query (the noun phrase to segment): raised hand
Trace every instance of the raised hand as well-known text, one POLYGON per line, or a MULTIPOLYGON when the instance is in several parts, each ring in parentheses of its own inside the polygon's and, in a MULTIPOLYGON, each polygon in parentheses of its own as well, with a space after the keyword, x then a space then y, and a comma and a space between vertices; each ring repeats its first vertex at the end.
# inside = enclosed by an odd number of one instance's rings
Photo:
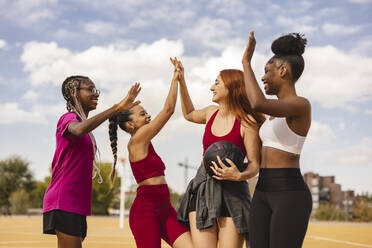
POLYGON ((214 173, 213 178, 220 180, 240 181, 241 180, 240 177, 241 174, 234 162, 227 158, 226 157, 226 161, 230 164, 230 167, 226 166, 222 161, 218 155, 217 158, 218 162, 220 166, 219 168, 216 163, 213 160, 212 162, 213 166, 210 167, 214 173))
POLYGON ((127 94, 127 95, 122 101, 118 103, 117 108, 118 111, 123 111, 128 110, 137 105, 141 102, 140 101, 136 101, 134 102, 135 99, 141 90, 140 83, 138 82, 136 82, 130 89, 127 94))
POLYGON ((178 61, 179 75, 179 81, 183 81, 183 82, 185 81, 184 76, 184 68, 181 61, 178 61))
POLYGON ((254 31, 251 31, 250 34, 249 38, 249 42, 248 43, 242 59, 242 61, 243 65, 248 64, 252 63, 251 62, 252 57, 255 49, 256 41, 254 35, 254 31))
POLYGON ((179 80, 184 79, 183 71, 183 67, 181 61, 177 60, 177 58, 175 57, 172 59, 171 57, 170 59, 172 63, 173 64, 175 69, 174 72, 173 79, 175 79, 179 80))

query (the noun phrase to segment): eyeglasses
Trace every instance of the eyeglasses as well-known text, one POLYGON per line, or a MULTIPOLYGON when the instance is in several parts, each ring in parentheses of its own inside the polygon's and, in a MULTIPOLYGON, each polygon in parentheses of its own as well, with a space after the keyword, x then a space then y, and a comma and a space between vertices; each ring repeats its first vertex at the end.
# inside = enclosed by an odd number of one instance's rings
POLYGON ((93 94, 98 94, 99 95, 100 94, 100 90, 97 89, 93 87, 94 88, 81 87, 77 89, 84 89, 88 90, 93 94))

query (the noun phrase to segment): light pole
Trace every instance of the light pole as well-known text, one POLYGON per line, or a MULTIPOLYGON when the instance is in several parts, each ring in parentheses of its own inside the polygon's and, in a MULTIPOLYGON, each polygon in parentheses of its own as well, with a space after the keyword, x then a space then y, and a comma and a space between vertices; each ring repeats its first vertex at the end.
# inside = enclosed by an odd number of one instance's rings
POLYGON ((188 169, 194 169, 196 170, 197 168, 188 165, 188 160, 186 156, 185 161, 184 163, 178 163, 178 165, 185 168, 184 175, 184 184, 185 190, 187 186, 188 174, 188 169))

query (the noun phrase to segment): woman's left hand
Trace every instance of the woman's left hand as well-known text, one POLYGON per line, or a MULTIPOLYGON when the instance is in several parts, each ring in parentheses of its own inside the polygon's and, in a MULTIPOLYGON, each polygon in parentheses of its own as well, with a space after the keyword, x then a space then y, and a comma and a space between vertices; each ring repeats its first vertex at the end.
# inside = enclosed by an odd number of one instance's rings
POLYGON ((221 169, 213 160, 212 162, 213 166, 210 167, 214 173, 215 175, 211 176, 214 178, 218 180, 225 180, 236 181, 240 181, 241 175, 240 171, 238 169, 234 163, 234 162, 227 158, 226 157, 226 161, 230 164, 230 167, 226 166, 222 161, 218 155, 217 158, 218 162, 221 167, 221 169))

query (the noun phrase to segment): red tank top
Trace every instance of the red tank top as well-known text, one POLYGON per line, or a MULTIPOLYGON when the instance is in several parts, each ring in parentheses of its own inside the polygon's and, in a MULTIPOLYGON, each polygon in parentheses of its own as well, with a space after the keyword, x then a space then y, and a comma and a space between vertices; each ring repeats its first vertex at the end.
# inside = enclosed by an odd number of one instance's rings
POLYGON ((246 153, 244 142, 241 136, 240 131, 240 123, 238 119, 235 119, 235 121, 232 130, 227 134, 223 136, 217 136, 213 135, 212 130, 211 130, 213 122, 219 110, 217 110, 211 117, 207 123, 206 125, 204 134, 203 139, 203 155, 208 147, 215 142, 220 141, 227 141, 232 143, 236 145, 240 148, 242 152, 244 157, 245 157, 246 153))
POLYGON ((144 159, 134 162, 130 162, 131 167, 132 171, 137 183, 139 183, 146 179, 153 177, 160 176, 164 176, 165 165, 161 159, 157 154, 154 149, 151 142, 150 141, 149 147, 148 154, 144 159))

